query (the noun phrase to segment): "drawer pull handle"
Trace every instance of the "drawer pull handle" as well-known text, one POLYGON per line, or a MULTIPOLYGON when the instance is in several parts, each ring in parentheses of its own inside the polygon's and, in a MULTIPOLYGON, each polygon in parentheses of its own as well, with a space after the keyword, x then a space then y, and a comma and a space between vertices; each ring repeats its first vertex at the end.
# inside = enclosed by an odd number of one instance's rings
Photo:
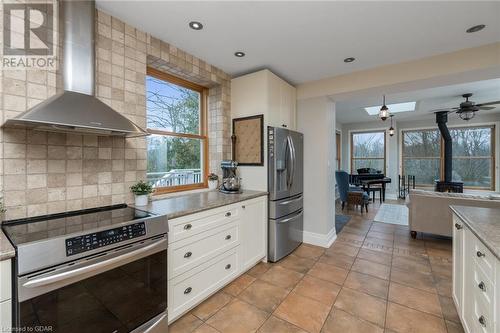
POLYGON ((191 289, 193 288, 189 287, 184 290, 184 294, 188 294, 193 290, 191 289))
POLYGON ((457 230, 459 230, 463 229, 463 226, 457 223, 455 223, 455 226, 457 230))
POLYGON ((483 281, 481 281, 478 285, 479 289, 480 289, 484 292, 486 292, 486 287, 483 281))
POLYGON ((486 320, 484 316, 482 314, 478 319, 479 323, 484 327, 486 327, 486 320))
POLYGON ((230 217, 231 216, 231 212, 226 212, 225 215, 226 217, 230 217))
POLYGON ((225 239, 228 240, 232 239, 231 238, 231 235, 226 235, 225 239))
POLYGON ((245 209, 247 207, 244 205, 242 205, 242 208, 245 209))
POLYGON ((185 230, 190 230, 192 227, 192 225, 190 224, 186 224, 184 227, 185 230))
POLYGON ((185 252, 184 258, 188 258, 192 256, 192 252, 187 252, 186 254, 185 252))
POLYGON ((225 267, 226 270, 229 270, 231 268, 231 264, 227 264, 225 267))
POLYGON ((485 254, 480 251, 477 251, 476 255, 478 256, 476 257, 485 257, 485 254))

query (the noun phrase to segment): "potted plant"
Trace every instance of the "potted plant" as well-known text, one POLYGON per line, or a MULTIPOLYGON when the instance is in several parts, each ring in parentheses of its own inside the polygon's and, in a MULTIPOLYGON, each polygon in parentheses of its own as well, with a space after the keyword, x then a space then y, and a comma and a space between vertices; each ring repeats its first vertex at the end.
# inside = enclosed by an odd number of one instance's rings
POLYGON ((210 173, 208 176, 208 186, 210 190, 216 189, 218 185, 218 175, 217 175, 214 173, 210 173))
POLYGON ((152 185, 149 184, 141 180, 141 181, 130 187, 131 191, 135 196, 135 205, 138 206, 144 206, 148 204, 148 195, 153 192, 153 190, 152 185))

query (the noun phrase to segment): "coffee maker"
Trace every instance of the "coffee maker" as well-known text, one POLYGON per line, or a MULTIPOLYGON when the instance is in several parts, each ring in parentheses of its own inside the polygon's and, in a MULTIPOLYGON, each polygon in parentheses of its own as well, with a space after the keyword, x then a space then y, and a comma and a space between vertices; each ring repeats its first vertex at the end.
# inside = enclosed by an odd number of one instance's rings
POLYGON ((222 183, 219 189, 220 192, 225 193, 232 194, 237 193, 241 193, 241 179, 237 175, 237 170, 238 162, 231 160, 223 160, 221 164, 223 175, 222 183))

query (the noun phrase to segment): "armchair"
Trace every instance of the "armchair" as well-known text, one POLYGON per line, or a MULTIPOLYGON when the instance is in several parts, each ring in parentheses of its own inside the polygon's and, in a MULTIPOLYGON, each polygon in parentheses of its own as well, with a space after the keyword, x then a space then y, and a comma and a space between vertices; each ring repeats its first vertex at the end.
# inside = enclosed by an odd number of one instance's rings
POLYGON ((361 207, 361 212, 363 212, 363 208, 368 212, 369 195, 360 188, 354 187, 349 186, 349 174, 344 171, 336 171, 336 180, 338 188, 340 199, 342 203, 342 211, 347 203, 347 209, 349 209, 349 204, 361 207))

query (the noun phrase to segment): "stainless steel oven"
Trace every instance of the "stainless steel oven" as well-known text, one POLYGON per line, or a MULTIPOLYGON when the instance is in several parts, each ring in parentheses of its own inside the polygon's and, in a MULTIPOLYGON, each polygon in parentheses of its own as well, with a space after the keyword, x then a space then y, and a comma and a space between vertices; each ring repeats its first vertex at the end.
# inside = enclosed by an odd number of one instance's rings
MULTIPOLYGON (((104 224, 107 226, 84 232, 65 234, 61 237, 50 237, 17 244, 16 275, 16 303, 14 321, 16 328, 23 332, 119 333, 128 332, 167 332, 167 227, 166 218, 128 208, 127 218, 116 220, 110 224, 109 218, 104 224), (50 259, 39 261, 37 257, 50 259)), ((10 238, 19 240, 15 233, 23 224, 8 224, 4 229, 10 238)), ((74 217, 62 217, 68 230, 68 219, 74 221, 74 217)), ((31 224, 26 228, 35 230, 37 226, 31 224)), ((54 225, 54 220, 50 219, 50 224, 54 225)))

